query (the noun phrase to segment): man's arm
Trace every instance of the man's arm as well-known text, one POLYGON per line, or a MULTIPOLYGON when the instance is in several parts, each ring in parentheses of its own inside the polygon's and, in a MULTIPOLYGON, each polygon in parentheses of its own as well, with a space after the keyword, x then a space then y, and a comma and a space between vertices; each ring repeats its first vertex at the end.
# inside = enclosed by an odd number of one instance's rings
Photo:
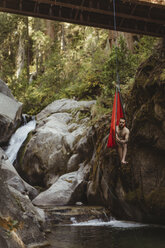
POLYGON ((116 126, 116 141, 120 144, 122 144, 122 140, 119 138, 118 133, 118 126, 116 126))
POLYGON ((120 143, 121 143, 121 139, 119 137, 117 133, 116 134, 116 141, 120 143))
POLYGON ((129 130, 127 129, 124 140, 122 140, 123 145, 124 144, 128 143, 129 137, 129 130))

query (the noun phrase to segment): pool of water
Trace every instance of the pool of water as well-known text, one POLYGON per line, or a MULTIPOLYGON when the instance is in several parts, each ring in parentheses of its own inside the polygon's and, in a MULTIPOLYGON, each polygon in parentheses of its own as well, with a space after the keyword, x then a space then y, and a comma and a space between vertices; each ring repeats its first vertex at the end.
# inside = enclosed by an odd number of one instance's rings
POLYGON ((81 223, 77 223, 73 219, 73 225, 56 226, 48 237, 49 241, 51 244, 52 248, 165 248, 165 227, 149 225, 145 225, 137 223, 127 222, 112 220, 108 222, 102 222, 97 220, 81 223))

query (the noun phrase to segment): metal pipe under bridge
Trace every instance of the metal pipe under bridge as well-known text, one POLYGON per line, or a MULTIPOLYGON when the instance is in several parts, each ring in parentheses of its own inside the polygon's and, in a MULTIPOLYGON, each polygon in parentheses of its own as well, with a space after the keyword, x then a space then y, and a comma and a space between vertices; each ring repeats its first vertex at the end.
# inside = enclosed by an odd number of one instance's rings
MULTIPOLYGON (((114 30, 114 15, 113 0, 0 0, 0 11, 5 12, 18 14, 42 18, 58 21, 72 23, 82 25, 97 27, 101 28, 106 29, 114 30)), ((116 16, 116 29, 119 31, 138 34, 151 35, 149 36, 165 37, 165 0, 115 0, 116 16)))

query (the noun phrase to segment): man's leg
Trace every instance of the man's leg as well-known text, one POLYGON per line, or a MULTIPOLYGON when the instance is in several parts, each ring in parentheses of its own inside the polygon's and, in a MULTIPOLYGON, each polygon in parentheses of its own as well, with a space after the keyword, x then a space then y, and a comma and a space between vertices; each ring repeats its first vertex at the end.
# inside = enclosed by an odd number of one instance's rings
POLYGON ((120 161, 122 161, 123 155, 123 146, 119 144, 118 145, 118 152, 120 159, 120 161))
POLYGON ((125 160, 127 152, 127 144, 123 144, 122 158, 121 161, 123 163, 127 163, 125 160))

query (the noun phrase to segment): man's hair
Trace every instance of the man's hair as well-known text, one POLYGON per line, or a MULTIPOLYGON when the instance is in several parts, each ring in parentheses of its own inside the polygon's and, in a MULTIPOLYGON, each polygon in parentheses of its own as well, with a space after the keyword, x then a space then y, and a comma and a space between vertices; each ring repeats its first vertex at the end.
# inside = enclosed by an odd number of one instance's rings
POLYGON ((125 118, 120 118, 119 121, 122 120, 126 121, 125 118))

